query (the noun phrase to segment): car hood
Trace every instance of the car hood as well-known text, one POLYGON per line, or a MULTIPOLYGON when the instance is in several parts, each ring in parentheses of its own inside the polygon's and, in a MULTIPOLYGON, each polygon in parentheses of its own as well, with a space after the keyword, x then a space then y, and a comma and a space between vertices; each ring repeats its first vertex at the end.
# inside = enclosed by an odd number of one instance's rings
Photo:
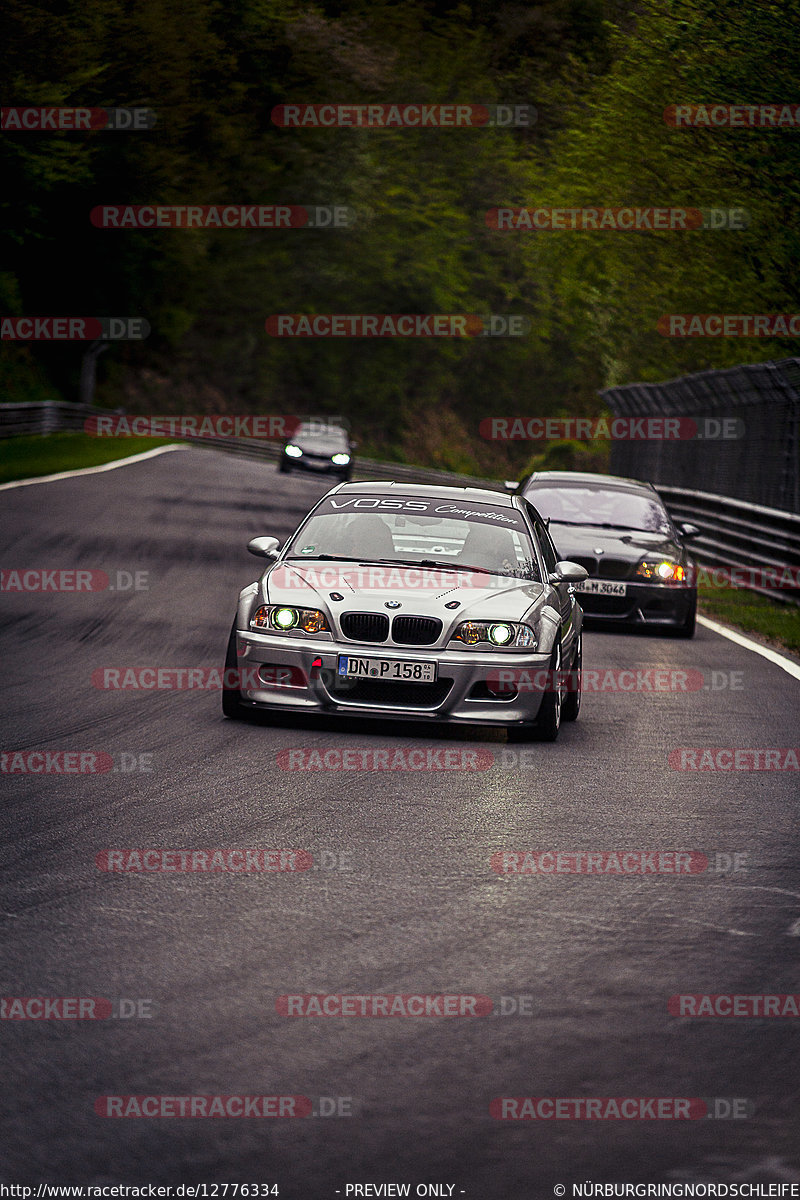
POLYGON ((601 548, 604 557, 619 559, 633 563, 637 562, 647 554, 672 558, 681 561, 685 551, 678 541, 666 534, 637 531, 612 530, 589 527, 562 526, 551 520, 550 532, 561 558, 568 560, 574 557, 596 557, 597 548, 601 548))
POLYGON ((553 589, 538 582, 474 572, 445 573, 441 571, 398 567, 372 568, 335 563, 299 564, 277 563, 265 572, 260 583, 262 602, 320 609, 334 616, 347 612, 381 613, 391 617, 397 615, 439 617, 443 622, 443 633, 449 632, 465 620, 521 621, 534 619, 546 602, 553 602, 553 589), (414 586, 399 586, 391 580, 404 571, 413 572, 414 586), (387 602, 400 604, 397 608, 387 608, 387 602), (341 600, 331 599, 332 592, 342 596, 341 600), (447 609, 447 603, 457 603, 459 607, 447 609))

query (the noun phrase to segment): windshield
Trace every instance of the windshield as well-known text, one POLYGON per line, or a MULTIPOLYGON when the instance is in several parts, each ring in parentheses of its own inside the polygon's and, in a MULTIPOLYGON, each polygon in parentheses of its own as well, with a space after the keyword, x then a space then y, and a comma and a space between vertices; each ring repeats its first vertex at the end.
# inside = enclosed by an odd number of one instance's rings
POLYGON ((557 487, 537 486, 526 492, 526 496, 544 518, 550 518, 553 523, 615 528, 623 530, 669 534, 671 530, 667 513, 657 498, 621 489, 562 485, 557 487))
POLYGON ((370 496, 339 493, 326 499, 292 539, 287 552, 288 559, 311 561, 330 558, 354 562, 414 564, 459 570, 480 570, 493 574, 540 580, 535 551, 521 514, 512 508, 459 499, 452 501, 439 498, 370 496))

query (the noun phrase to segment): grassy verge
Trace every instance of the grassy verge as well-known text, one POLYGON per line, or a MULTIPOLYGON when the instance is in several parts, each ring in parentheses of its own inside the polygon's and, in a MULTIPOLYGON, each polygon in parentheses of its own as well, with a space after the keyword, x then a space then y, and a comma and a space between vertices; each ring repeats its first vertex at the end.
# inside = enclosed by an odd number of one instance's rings
POLYGON ((783 604, 742 588, 710 586, 701 582, 699 590, 699 610, 711 619, 716 619, 746 633, 750 633, 776 647, 800 654, 800 608, 791 604, 783 604))
POLYGON ((103 464, 167 444, 164 438, 96 438, 83 433, 62 432, 52 434, 9 438, 0 440, 0 483, 34 477, 103 464))

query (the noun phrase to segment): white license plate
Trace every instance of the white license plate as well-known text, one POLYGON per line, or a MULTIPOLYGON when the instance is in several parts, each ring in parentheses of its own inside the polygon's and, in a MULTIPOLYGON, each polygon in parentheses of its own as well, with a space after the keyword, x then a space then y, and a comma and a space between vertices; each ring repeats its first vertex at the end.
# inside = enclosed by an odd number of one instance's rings
POLYGON ((578 584, 576 589, 579 593, 618 596, 625 596, 627 591, 627 584, 607 581, 596 579, 586 580, 578 584))
POLYGON ((417 683, 432 683, 436 681, 437 673, 437 664, 428 662, 412 662, 400 660, 363 658, 350 655, 338 655, 338 676, 348 678, 359 678, 377 680, 388 680, 417 683))

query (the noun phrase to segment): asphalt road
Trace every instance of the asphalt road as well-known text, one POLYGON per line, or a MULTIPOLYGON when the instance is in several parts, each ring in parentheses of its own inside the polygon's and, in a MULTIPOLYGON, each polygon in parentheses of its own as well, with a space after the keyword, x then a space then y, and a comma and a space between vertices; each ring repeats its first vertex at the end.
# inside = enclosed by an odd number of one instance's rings
POLYGON ((333 1197, 355 1183, 444 1184, 474 1200, 553 1196, 555 1185, 595 1181, 800 1180, 797 1019, 693 1019, 670 1016, 666 1000, 675 993, 790 993, 799 991, 798 773, 790 771, 676 771, 667 762, 675 747, 790 747, 797 744, 799 684, 779 667, 701 628, 693 641, 591 632, 585 642, 585 668, 670 667, 703 672, 705 686, 690 692, 592 694, 555 744, 529 747, 529 766, 502 765, 512 751, 502 732, 372 722, 225 721, 216 690, 107 690, 92 685, 96 668, 136 666, 221 667, 237 591, 259 574, 245 544, 255 534, 287 535, 328 483, 194 447, 104 473, 1 492, 3 568, 91 569, 140 573, 140 588, 77 594, 2 594, 3 750, 98 751, 138 769, 94 775, 2 775, 3 997, 93 996, 153 1001, 150 1019, 0 1021, 2 1182, 111 1183, 272 1182, 288 1200, 333 1197), (489 859, 501 849, 693 851, 741 855, 738 871, 681 876, 497 875, 489 859), (349 1099, 353 1115, 290 1120, 102 1118, 93 1111, 97 1096, 300 1095, 349 1099), (746 1098, 754 1114, 739 1120, 495 1120, 488 1111, 493 1097, 746 1098), (290 847, 310 851, 315 869, 277 874, 113 874, 97 869, 94 856, 106 847, 290 847), (287 1018, 276 1011, 277 996, 298 993, 482 994, 493 998, 495 1015, 470 1018, 287 1018), (496 760, 482 771, 286 771, 277 764, 281 749, 484 747, 496 760), (529 997, 530 1015, 497 1015, 503 997, 529 997))

